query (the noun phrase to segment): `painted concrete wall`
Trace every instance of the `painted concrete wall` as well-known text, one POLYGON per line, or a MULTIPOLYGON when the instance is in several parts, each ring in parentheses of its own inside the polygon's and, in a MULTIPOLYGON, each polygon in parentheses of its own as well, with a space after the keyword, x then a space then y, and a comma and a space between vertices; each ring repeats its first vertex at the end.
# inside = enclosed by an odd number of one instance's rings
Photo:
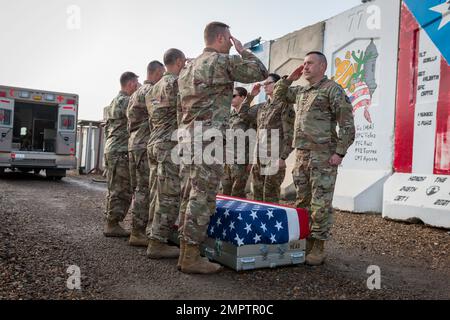
POLYGON ((402 7, 399 58, 396 115, 394 175, 388 180, 384 187, 383 217, 398 220, 414 220, 419 219, 426 224, 438 227, 450 228, 450 96, 449 92, 450 82, 450 66, 442 55, 449 46, 448 42, 433 41, 437 33, 446 39, 450 39, 450 23, 442 24, 439 15, 428 9, 441 6, 443 2, 421 2, 405 1, 402 7), (429 15, 431 21, 425 19, 429 15))
POLYGON ((338 209, 356 212, 382 212, 383 185, 392 172, 394 145, 395 96, 396 90, 399 18, 400 10, 400 0, 377 0, 354 8, 326 21, 324 41, 324 52, 329 61, 328 75, 343 87, 353 104, 356 130, 356 140, 349 150, 338 175, 333 205, 338 209))
MULTIPOLYGON (((270 56, 270 71, 278 74, 282 76, 290 74, 293 70, 303 63, 304 57, 309 51, 323 50, 323 35, 325 24, 322 22, 309 26, 297 31, 288 34, 278 39, 272 44, 270 56)), ((306 84, 302 79, 297 84, 306 84)))

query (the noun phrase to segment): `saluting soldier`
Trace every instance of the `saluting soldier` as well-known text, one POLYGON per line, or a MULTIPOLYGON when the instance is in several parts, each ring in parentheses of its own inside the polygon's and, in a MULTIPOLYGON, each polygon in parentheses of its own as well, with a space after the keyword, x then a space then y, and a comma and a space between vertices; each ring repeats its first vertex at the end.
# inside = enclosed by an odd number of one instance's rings
POLYGON ((293 173, 293 177, 297 193, 297 207, 309 209, 311 217, 311 236, 307 241, 307 252, 306 263, 310 265, 319 265, 323 263, 326 257, 324 250, 324 243, 328 240, 333 222, 332 209, 332 203, 338 167, 342 162, 348 150, 355 138, 355 128, 351 102, 340 85, 326 77, 327 59, 321 52, 314 51, 307 54, 303 65, 298 68, 289 76, 278 83, 275 90, 275 99, 279 99, 289 103, 296 103, 295 129, 293 146, 296 150, 296 161, 293 173), (305 86, 289 87, 293 82, 299 80, 303 73, 309 85, 305 86), (335 130, 339 125, 339 131, 335 130))
MULTIPOLYGON (((179 78, 179 88, 183 113, 180 128, 188 132, 191 139, 183 142, 190 144, 194 141, 203 141, 203 133, 212 131, 222 133, 222 142, 226 135, 226 130, 229 125, 230 111, 234 82, 252 83, 266 79, 268 75, 267 69, 259 59, 249 51, 245 50, 241 43, 231 35, 228 25, 218 22, 212 22, 206 26, 204 34, 206 47, 201 55, 189 63, 182 71, 179 78), (203 126, 200 134, 194 135, 194 129, 199 122, 203 126), (230 50, 233 44, 239 55, 229 55, 230 50)), ((187 273, 212 273, 220 270, 220 266, 200 257, 200 245, 204 242, 211 215, 215 213, 216 203, 216 197, 224 170, 224 159, 218 159, 210 165, 201 159, 197 159, 197 155, 192 157, 193 163, 184 164, 189 175, 182 194, 187 196, 185 210, 181 211, 181 250, 180 259, 181 271, 187 273)), ((203 151, 211 142, 200 142, 203 151)))

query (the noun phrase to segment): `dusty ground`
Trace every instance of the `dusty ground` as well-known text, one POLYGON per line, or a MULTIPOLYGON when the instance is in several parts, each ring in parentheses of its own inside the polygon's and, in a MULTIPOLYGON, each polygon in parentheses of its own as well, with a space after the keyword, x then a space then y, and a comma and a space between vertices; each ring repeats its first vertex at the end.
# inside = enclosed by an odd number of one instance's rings
POLYGON ((220 274, 208 276, 185 275, 176 270, 176 261, 154 261, 146 258, 145 250, 129 247, 125 239, 107 239, 102 236, 102 214, 104 207, 105 184, 91 182, 93 177, 81 177, 72 175, 60 182, 47 181, 44 177, 9 173, 0 179, 0 299, 253 299, 257 300, 274 299, 450 299, 450 232, 443 230, 383 220, 379 215, 358 215, 337 212, 332 242, 328 248, 329 256, 327 264, 316 268, 302 266, 238 273, 228 269, 220 274), (382 281, 382 290, 371 291, 366 287, 367 269, 371 264, 381 267, 382 281), (71 264, 81 268, 81 291, 66 289, 66 281, 69 275, 66 271, 71 264))

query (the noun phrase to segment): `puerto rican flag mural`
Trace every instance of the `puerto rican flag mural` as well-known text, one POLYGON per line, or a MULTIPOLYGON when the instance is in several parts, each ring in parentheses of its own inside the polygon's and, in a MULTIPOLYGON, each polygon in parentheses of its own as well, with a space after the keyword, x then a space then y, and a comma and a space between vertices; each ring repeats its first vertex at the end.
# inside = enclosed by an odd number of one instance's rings
POLYGON ((308 212, 303 209, 298 209, 286 206, 276 205, 255 201, 218 195, 216 201, 217 205, 215 214, 212 218, 207 232, 209 237, 231 243, 238 247, 246 245, 265 244, 269 245, 284 244, 292 241, 304 239, 309 236, 309 221, 308 212))
POLYGON ((396 120, 395 139, 395 155, 394 166, 396 172, 403 173, 450 175, 450 67, 448 63, 450 59, 445 59, 450 51, 450 1, 436 0, 405 0, 402 5, 401 20, 396 120))

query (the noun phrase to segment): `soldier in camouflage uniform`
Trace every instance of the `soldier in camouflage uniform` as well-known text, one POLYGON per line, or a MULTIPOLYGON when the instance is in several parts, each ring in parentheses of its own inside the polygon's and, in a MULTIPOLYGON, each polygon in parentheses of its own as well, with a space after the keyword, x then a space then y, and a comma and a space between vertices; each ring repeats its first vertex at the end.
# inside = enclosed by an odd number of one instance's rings
POLYGON ((104 231, 104 235, 108 237, 127 237, 131 234, 126 231, 120 226, 119 222, 123 221, 128 211, 132 197, 132 191, 130 181, 130 175, 128 157, 128 140, 129 136, 127 128, 127 120, 126 113, 130 97, 138 88, 138 76, 131 72, 126 72, 120 77, 121 89, 118 95, 107 109, 105 132, 105 150, 104 150, 107 173, 108 191, 106 201, 106 211, 105 213, 107 222, 104 231))
MULTIPOLYGON (((254 200, 263 201, 273 203, 278 203, 280 199, 280 193, 281 185, 284 180, 286 171, 286 160, 293 149, 292 147, 295 112, 292 105, 280 100, 273 100, 273 93, 275 85, 280 79, 280 76, 276 74, 270 74, 268 78, 264 83, 264 90, 268 97, 267 101, 254 107, 258 109, 255 120, 257 128, 257 145, 254 155, 256 159, 251 171, 252 191, 252 196, 254 200), (278 140, 275 146, 278 147, 278 153, 273 155, 271 150, 272 142, 272 130, 277 130, 278 134, 278 140)), ((259 94, 261 85, 257 84, 244 104, 244 109, 249 105, 255 96, 259 94)), ((248 113, 241 116, 249 117, 248 113)))
MULTIPOLYGON (((244 148, 235 148, 235 164, 226 164, 224 170, 224 176, 222 180, 222 194, 235 197, 246 198, 246 193, 245 191, 251 166, 250 167, 249 154, 249 141, 246 140, 244 148), (243 152, 245 156, 245 160, 244 163, 238 163, 237 158, 239 152, 243 152)), ((255 128, 253 118, 247 120, 240 116, 239 113, 241 106, 248 94, 246 89, 242 87, 235 87, 233 94, 232 107, 230 115, 230 122, 229 126, 231 130, 241 130, 245 132, 251 128, 255 128)))
POLYGON ((129 161, 131 180, 131 184, 134 195, 131 210, 133 220, 133 224, 129 244, 133 246, 148 246, 148 239, 145 233, 149 218, 149 178, 150 172, 147 154, 147 144, 150 134, 150 130, 148 118, 148 114, 145 102, 145 96, 155 83, 160 80, 165 70, 163 65, 157 61, 151 61, 147 68, 147 79, 142 86, 131 96, 127 111, 129 139, 129 161))
POLYGON ((332 210, 332 202, 337 172, 337 168, 341 163, 348 149, 353 143, 355 136, 354 120, 350 101, 342 88, 335 82, 324 76, 327 66, 326 56, 319 52, 311 52, 306 55, 303 66, 299 67, 288 77, 277 84, 275 91, 275 99, 280 99, 290 103, 296 103, 296 111, 295 130, 293 146, 296 150, 296 162, 293 172, 294 183, 297 191, 297 207, 309 209, 311 219, 311 236, 307 243, 307 255, 306 262, 310 265, 319 265, 323 263, 326 257, 324 250, 325 241, 328 240, 331 227, 333 223, 332 210), (288 88, 292 83, 300 78, 304 74, 309 85, 304 87, 300 86, 288 88), (339 124, 339 133, 335 130, 339 124))
MULTIPOLYGON (((259 59, 250 52, 245 50, 240 42, 231 36, 228 26, 222 23, 214 22, 207 25, 204 33, 206 48, 200 56, 187 64, 180 74, 179 81, 179 88, 183 113, 180 129, 191 138, 181 141, 180 147, 184 149, 183 144, 191 144, 193 140, 203 140, 203 134, 213 129, 222 134, 220 144, 226 136, 226 130, 229 124, 230 111, 234 82, 251 83, 264 80, 268 75, 267 69, 259 59), (195 122, 200 122, 202 126, 202 133, 194 135, 195 122), (228 55, 233 43, 239 55, 228 55)), ((200 159, 194 159, 194 163, 182 163, 188 166, 189 178, 182 194, 189 194, 189 198, 185 212, 181 211, 181 232, 182 236, 180 262, 182 272, 189 273, 212 273, 220 270, 220 266, 200 257, 199 245, 205 240, 208 225, 216 207, 216 197, 224 170, 224 159, 219 159, 212 164, 208 164, 200 159)), ((202 150, 211 143, 203 142, 202 150)))
POLYGON ((180 195, 181 191, 179 174, 180 170, 179 165, 172 158, 172 151, 177 148, 177 141, 171 140, 178 128, 178 119, 181 112, 178 94, 178 76, 186 61, 185 55, 179 49, 169 49, 164 56, 164 61, 167 71, 162 78, 146 95, 146 101, 151 127, 150 137, 148 143, 149 159, 157 165, 154 215, 152 225, 148 228, 150 241, 148 247, 147 254, 151 259, 179 258, 179 248, 167 244, 179 214, 180 195))

